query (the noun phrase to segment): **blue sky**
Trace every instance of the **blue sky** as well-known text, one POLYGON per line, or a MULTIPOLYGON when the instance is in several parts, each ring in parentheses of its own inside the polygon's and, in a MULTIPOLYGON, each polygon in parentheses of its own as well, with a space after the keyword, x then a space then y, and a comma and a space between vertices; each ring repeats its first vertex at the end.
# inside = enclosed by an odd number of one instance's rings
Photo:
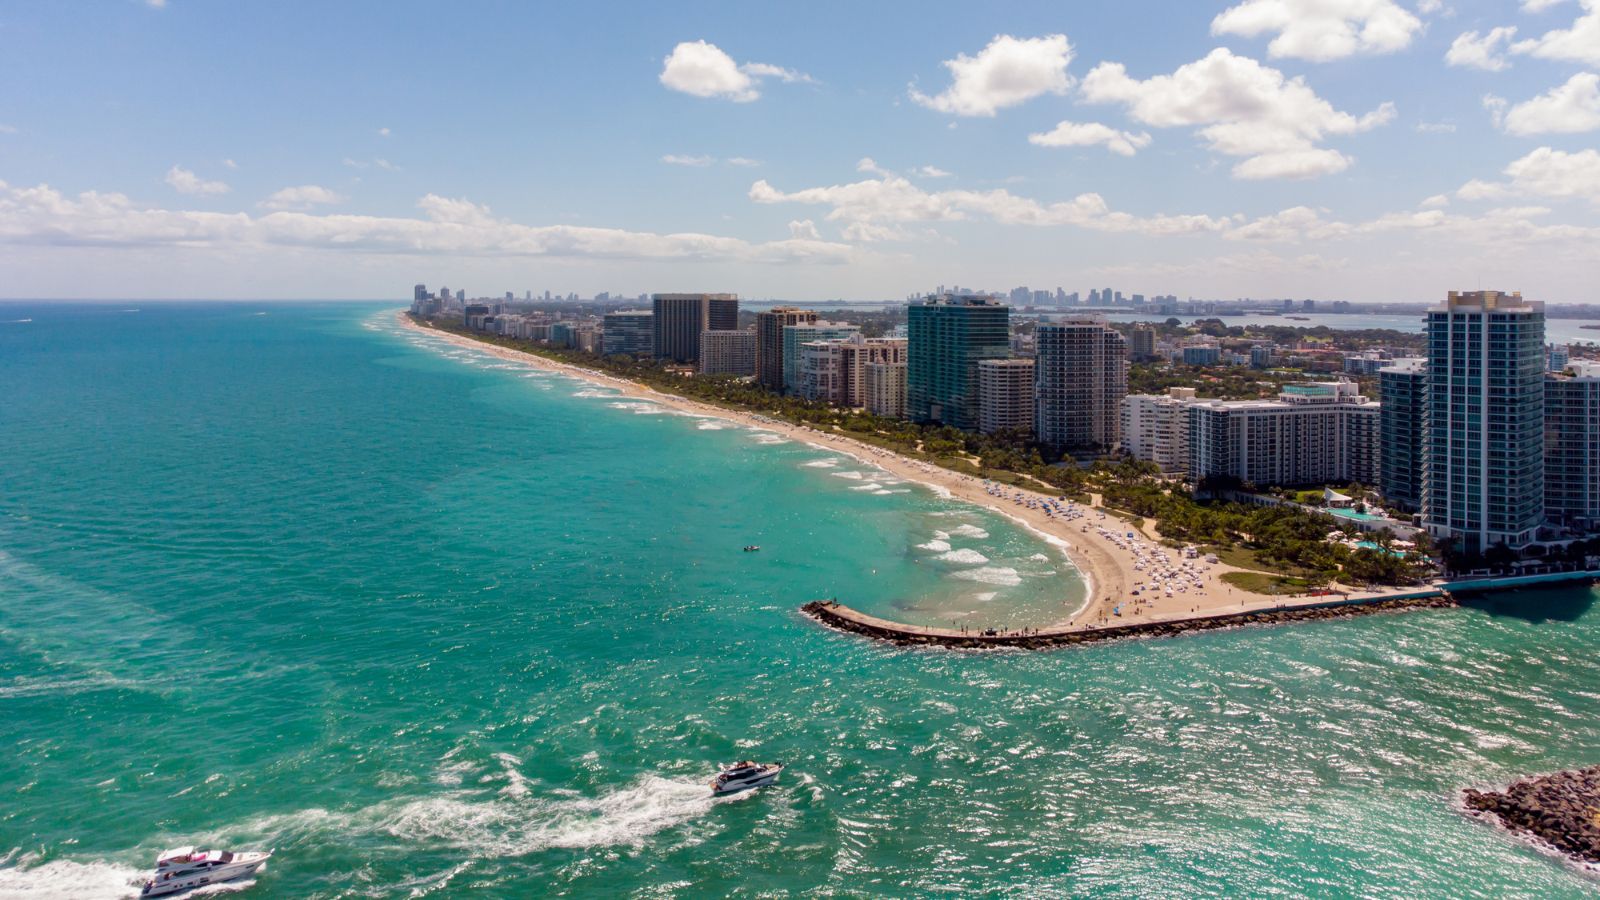
POLYGON ((415 280, 479 292, 717 290, 796 299, 896 297, 937 284, 1084 290, 1098 284, 1151 294, 1434 300, 1450 288, 1501 287, 1555 302, 1595 300, 1600 250, 1600 0, 1320 0, 963 4, 633 4, 104 2, 12 4, 0 12, 0 252, 10 297, 375 297, 404 295, 415 280))

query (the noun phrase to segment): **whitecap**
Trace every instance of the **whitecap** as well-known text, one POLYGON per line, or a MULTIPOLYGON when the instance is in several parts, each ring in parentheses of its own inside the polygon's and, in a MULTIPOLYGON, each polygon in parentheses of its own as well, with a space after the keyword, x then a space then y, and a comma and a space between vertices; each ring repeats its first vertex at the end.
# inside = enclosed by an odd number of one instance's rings
POLYGON ((1034 554, 1029 557, 1030 560, 1050 562, 1050 557, 1042 553, 1034 554))
POLYGON ((859 471, 842 471, 829 473, 834 477, 853 480, 860 480, 864 478, 864 474, 859 471))
POLYGON ((952 549, 950 544, 942 540, 936 539, 916 546, 920 549, 941 553, 950 551, 952 549))
POLYGON ((975 538, 976 539, 984 539, 989 537, 989 533, 983 529, 974 525, 968 524, 963 524, 951 530, 951 534, 959 536, 975 538))
POLYGON ((978 551, 966 548, 948 551, 936 558, 948 562, 967 565, 979 565, 989 562, 989 558, 978 551))
POLYGON ((86 897, 126 897, 135 895, 134 882, 144 873, 140 870, 103 861, 79 862, 57 858, 38 866, 0 868, 0 896, 17 900, 69 900, 86 897))
POLYGON ((723 424, 706 420, 702 420, 697 425, 697 430, 711 431, 714 430, 723 430, 727 427, 723 424))
POLYGON ((881 489, 881 485, 874 482, 867 482, 867 483, 850 487, 849 489, 855 491, 876 491, 881 489))
POLYGON ((973 599, 978 602, 990 602, 998 595, 997 592, 983 592, 974 595, 973 599))
POLYGON ((986 566, 980 568, 960 570, 952 573, 950 577, 998 586, 1015 586, 1021 584, 1021 578, 1015 569, 1007 567, 994 567, 986 566))
POLYGON ((839 463, 840 460, 829 458, 827 459, 819 459, 810 461, 803 464, 804 467, 817 468, 835 468, 839 463))

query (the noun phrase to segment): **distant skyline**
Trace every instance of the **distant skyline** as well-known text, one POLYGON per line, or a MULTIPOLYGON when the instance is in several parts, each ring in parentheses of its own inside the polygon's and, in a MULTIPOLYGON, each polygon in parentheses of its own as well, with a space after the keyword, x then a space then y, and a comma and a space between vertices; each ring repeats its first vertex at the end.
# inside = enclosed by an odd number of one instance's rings
POLYGON ((7 298, 406 298, 415 280, 490 296, 509 291, 721 291, 798 300, 894 298, 937 283, 1076 291, 1108 285, 1128 293, 1437 302, 1451 289, 1503 288, 1551 303, 1600 301, 1600 0, 1346 0, 1232 0, 1084 5, 811 4, 801 9, 713 2, 684 9, 394 2, 219 4, 180 0, 118 0, 97 4, 13 4, 0 20, 0 252, 7 298))

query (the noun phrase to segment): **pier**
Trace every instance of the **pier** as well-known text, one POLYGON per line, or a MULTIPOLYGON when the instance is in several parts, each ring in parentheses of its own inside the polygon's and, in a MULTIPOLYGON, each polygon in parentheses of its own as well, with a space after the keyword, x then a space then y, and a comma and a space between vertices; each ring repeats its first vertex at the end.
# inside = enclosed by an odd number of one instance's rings
POLYGON ((803 613, 830 628, 904 646, 932 646, 969 649, 986 648, 1043 649, 1108 641, 1176 636, 1183 633, 1249 626, 1341 618, 1427 608, 1451 608, 1459 605, 1453 596, 1440 588, 1375 598, 1336 599, 1279 607, 1100 626, 1075 625, 1070 627, 1003 631, 991 629, 973 630, 903 624, 875 617, 833 601, 811 601, 800 608, 803 613))

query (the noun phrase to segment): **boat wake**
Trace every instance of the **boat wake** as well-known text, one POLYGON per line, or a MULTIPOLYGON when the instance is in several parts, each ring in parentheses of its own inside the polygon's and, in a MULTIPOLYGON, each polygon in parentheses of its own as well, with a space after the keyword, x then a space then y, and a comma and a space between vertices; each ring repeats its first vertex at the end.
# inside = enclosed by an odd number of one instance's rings
POLYGON ((34 866, 0 867, 0 896, 12 900, 88 900, 92 898, 130 898, 138 895, 147 871, 103 861, 79 862, 57 859, 34 866))

